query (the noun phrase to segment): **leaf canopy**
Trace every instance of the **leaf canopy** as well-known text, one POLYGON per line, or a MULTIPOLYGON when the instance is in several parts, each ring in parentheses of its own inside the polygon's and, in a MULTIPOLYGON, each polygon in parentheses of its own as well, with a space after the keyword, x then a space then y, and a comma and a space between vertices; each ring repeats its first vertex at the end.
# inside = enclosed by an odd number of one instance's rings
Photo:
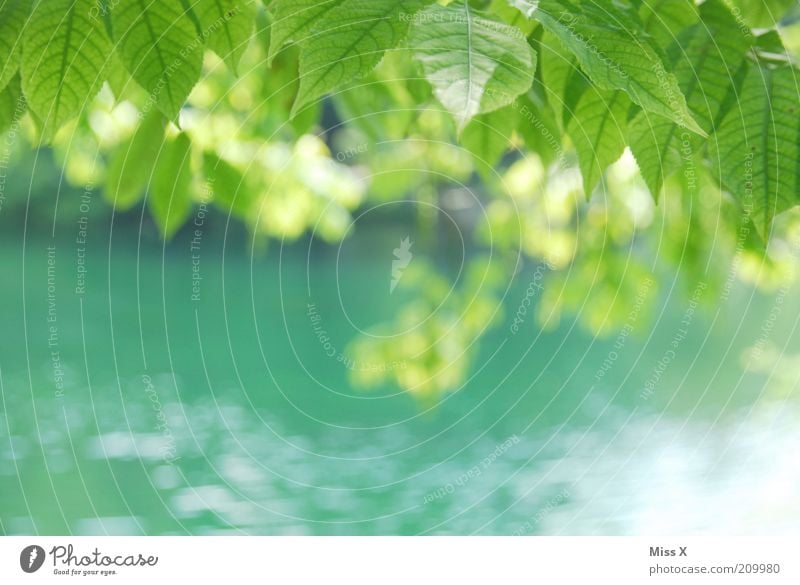
MULTIPOLYGON (((586 196, 603 180, 614 182, 606 170, 629 149, 651 194, 657 199, 664 187, 688 186, 687 173, 705 173, 696 184, 707 185, 710 178, 738 201, 763 235, 768 233, 774 216, 800 203, 798 40, 787 33, 798 13, 793 0, 450 0, 183 0, 172 2, 145 0, 0 0, 0 131, 26 116, 20 135, 64 146, 67 133, 105 160, 99 167, 108 200, 124 211, 148 195, 148 206, 166 238, 175 233, 192 207, 191 187, 204 179, 215 186, 213 204, 269 231, 273 225, 295 234, 322 209, 304 171, 296 181, 285 179, 277 162, 294 156, 329 157, 336 143, 313 136, 329 128, 332 115, 365 143, 339 161, 345 168, 364 158, 396 169, 406 161, 405 178, 416 168, 437 165, 462 181, 476 171, 485 179, 514 162, 508 146, 537 154, 543 163, 578 164, 586 196), (254 179, 250 172, 279 176, 289 186, 282 197, 292 209, 280 218, 252 219, 269 178, 254 179), (409 142, 400 158, 359 155, 374 144, 409 142), (421 162, 413 157, 419 138, 443 145, 421 162), (215 52, 228 69, 210 67, 202 75, 205 52, 215 52)), ((417 178, 395 184, 376 172, 375 191, 394 194, 419 186, 417 178)), ((352 210, 341 207, 326 220, 331 237, 352 210)), ((341 169, 313 178, 337 186, 341 169)), ((355 206, 362 193, 356 186, 345 200, 355 206)), ((340 204, 341 187, 332 196, 340 204)))

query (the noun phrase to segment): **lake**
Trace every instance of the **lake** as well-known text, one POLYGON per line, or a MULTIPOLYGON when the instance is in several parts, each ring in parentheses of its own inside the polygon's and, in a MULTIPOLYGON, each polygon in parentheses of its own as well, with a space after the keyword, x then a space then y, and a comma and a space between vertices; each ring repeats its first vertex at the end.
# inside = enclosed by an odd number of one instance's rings
POLYGON ((640 325, 598 340, 570 318, 543 332, 531 317, 511 335, 511 322, 536 269, 525 266, 506 294, 504 320, 483 336, 463 387, 424 404, 389 382, 367 392, 349 381, 347 363, 335 358, 358 333, 396 313, 407 298, 387 294, 392 252, 405 235, 400 226, 355 232, 341 247, 273 242, 251 254, 249 239, 218 222, 192 245, 193 231, 183 231, 168 247, 132 226, 60 224, 53 239, 46 224, 4 234, 0 254, 2 303, 0 369, 0 531, 6 534, 550 534, 797 533, 800 522, 800 481, 797 385, 800 342, 796 329, 800 296, 794 291, 766 295, 737 284, 726 301, 694 307, 689 296, 669 279, 659 288, 657 310, 640 325), (308 316, 312 304, 328 334, 323 342, 308 316), (743 369, 752 346, 758 346, 759 366, 743 369))

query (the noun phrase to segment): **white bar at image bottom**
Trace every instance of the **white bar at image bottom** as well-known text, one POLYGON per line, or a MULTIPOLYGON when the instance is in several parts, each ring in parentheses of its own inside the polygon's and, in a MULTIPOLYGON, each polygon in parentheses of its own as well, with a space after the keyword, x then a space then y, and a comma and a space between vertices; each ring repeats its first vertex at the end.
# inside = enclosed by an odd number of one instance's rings
POLYGON ((0 537, 0 584, 64 582, 79 583, 185 583, 197 578, 202 583, 221 582, 232 585, 241 583, 377 585, 468 584, 533 584, 588 583, 631 584, 712 583, 745 585, 800 584, 800 539, 772 537, 448 537, 249 537, 229 536, 207 537, 0 537))

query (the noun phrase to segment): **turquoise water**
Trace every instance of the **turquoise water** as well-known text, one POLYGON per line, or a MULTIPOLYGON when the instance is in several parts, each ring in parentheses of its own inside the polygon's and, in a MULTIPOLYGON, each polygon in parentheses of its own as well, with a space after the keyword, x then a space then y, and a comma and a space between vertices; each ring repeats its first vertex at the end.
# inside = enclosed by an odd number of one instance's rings
POLYGON ((393 249, 405 235, 401 227, 358 231, 342 246, 274 245, 251 256, 246 237, 226 234, 222 222, 202 231, 198 263, 193 263, 189 231, 165 248, 151 233, 93 223, 82 245, 78 223, 59 227, 52 239, 45 224, 23 234, 7 234, 0 248, 1 310, 0 529, 7 534, 225 534, 556 534, 701 532, 798 532, 800 509, 793 486, 800 480, 798 416, 795 387, 800 340, 794 331, 800 298, 790 290, 764 345, 785 357, 756 371, 743 372, 747 348, 759 342, 775 300, 737 284, 728 300, 690 312, 685 286, 662 285, 658 309, 622 341, 615 333, 600 341, 567 318, 553 331, 542 331, 528 318, 515 336, 508 329, 534 272, 530 266, 515 278, 506 297, 504 320, 484 336, 463 388, 425 405, 390 384, 368 392, 352 386, 346 367, 321 344, 308 317, 308 303, 314 303, 337 354, 361 329, 388 319, 407 299, 385 294, 393 249), (668 353, 688 313, 691 321, 673 354, 668 353))

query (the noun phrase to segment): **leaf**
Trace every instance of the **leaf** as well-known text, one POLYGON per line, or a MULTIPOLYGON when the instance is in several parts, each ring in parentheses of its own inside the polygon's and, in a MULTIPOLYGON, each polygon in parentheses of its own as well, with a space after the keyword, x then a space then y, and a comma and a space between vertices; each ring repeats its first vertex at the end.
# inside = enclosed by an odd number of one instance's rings
POLYGON ((434 5, 417 14, 409 36, 409 43, 417 60, 421 63, 426 77, 433 87, 436 97, 455 118, 459 131, 463 130, 472 118, 479 114, 491 112, 510 104, 531 87, 536 65, 536 55, 528 44, 523 33, 518 29, 496 20, 486 18, 476 14, 466 1, 446 7, 434 5))
MULTIPOLYGON (((588 86, 582 93, 567 125, 567 131, 576 148, 586 196, 590 196, 606 168, 620 158, 626 148, 627 116, 632 104, 625 93, 621 91, 607 91, 588 86)), ((578 87, 574 91, 581 91, 578 87)))
POLYGON ((502 109, 475 117, 465 128, 460 139, 463 146, 472 153, 479 170, 485 174, 491 174, 495 166, 508 148, 509 142, 517 122, 516 116, 517 112, 515 108, 510 105, 502 109))
POLYGON ((333 100, 333 104, 341 119, 351 128, 356 129, 372 142, 379 142, 389 140, 400 140, 405 137, 414 118, 414 109, 398 106, 394 95, 383 83, 377 82, 366 92, 359 88, 348 88, 338 93, 333 100))
POLYGON ((793 59, 783 42, 783 38, 778 30, 773 29, 765 31, 755 37, 753 44, 753 50, 754 54, 759 61, 763 63, 775 63, 777 64, 793 62, 793 59))
POLYGON ((272 23, 268 57, 268 63, 271 67, 273 59, 282 48, 291 42, 300 43, 310 40, 312 30, 324 15, 331 10, 341 4, 342 0, 275 0, 271 5, 271 9, 275 15, 272 23))
POLYGON ((265 77, 259 91, 260 107, 266 114, 263 130, 267 136, 276 133, 283 135, 294 130, 293 136, 300 136, 310 130, 319 118, 320 107, 308 107, 293 118, 288 118, 300 84, 297 74, 299 58, 299 47, 291 46, 278 54, 272 65, 269 75, 265 77))
POLYGON ((740 21, 745 22, 750 26, 756 28, 767 28, 774 27, 791 6, 797 5, 797 0, 732 0, 732 4, 735 6, 734 15, 740 21))
MULTIPOLYGON (((401 140, 408 136, 409 128, 416 116, 417 104, 425 99, 414 96, 407 80, 414 77, 413 64, 408 61, 407 55, 399 53, 387 55, 379 69, 374 71, 365 78, 364 83, 370 88, 367 92, 361 87, 353 87, 337 92, 332 101, 341 120, 350 127, 360 130, 370 142, 378 143, 390 140, 401 140)), ((424 88, 429 90, 428 84, 422 81, 424 88)), ((430 98, 430 90, 426 97, 430 98)))
POLYGON ((668 47, 676 40, 679 33, 693 24, 697 23, 699 18, 698 9, 692 0, 658 0, 654 1, 643 2, 640 13, 645 29, 660 47, 668 47))
POLYGON ((516 130, 522 137, 527 148, 533 152, 537 153, 544 163, 548 164, 558 159, 560 164, 564 162, 563 158, 564 154, 561 142, 561 133, 556 121, 556 116, 549 104, 542 97, 535 81, 534 86, 527 94, 520 96, 515 103, 519 113, 519 120, 516 130))
POLYGON ((105 181, 104 195, 109 202, 122 211, 130 208, 140 200, 150 179, 150 172, 157 159, 163 145, 165 122, 163 115, 158 110, 152 110, 144 118, 132 136, 117 148, 110 161, 105 181))
MULTIPOLYGON (((721 0, 708 0, 700 7, 701 21, 683 32, 673 44, 674 62, 672 68, 694 116, 707 133, 712 134, 721 119, 722 110, 731 98, 735 99, 737 76, 752 42, 752 35, 746 36, 721 0)), ((641 112, 630 123, 630 146, 644 179, 654 198, 658 198, 665 178, 680 167, 684 159, 688 159, 703 146, 698 137, 689 134, 668 119, 641 112)))
POLYGON ((193 5, 193 9, 200 23, 202 31, 201 35, 206 39, 207 47, 223 59, 231 70, 236 74, 240 60, 246 49, 253 34, 257 12, 255 3, 251 0, 196 0, 193 5))
POLYGON ((135 103, 136 99, 132 94, 141 95, 141 90, 138 85, 134 82, 121 61, 118 53, 114 52, 110 55, 109 62, 109 71, 107 81, 112 92, 117 102, 121 102, 129 98, 135 103))
POLYGON ((612 0, 594 0, 587 2, 574 3, 570 0, 541 0, 533 16, 547 29, 552 32, 569 51, 573 53, 584 72, 600 90, 624 90, 633 102, 654 113, 664 116, 701 135, 706 135, 692 116, 674 76, 665 69, 661 57, 661 51, 630 12, 621 11, 612 0))
POLYGON ((0 0, 0 68, 0 90, 4 89, 18 71, 22 49, 22 44, 21 40, 24 27, 30 11, 30 0, 0 0))
POLYGON ((123 63, 135 81, 149 93, 149 103, 156 105, 169 120, 177 123, 180 111, 201 73, 203 53, 203 44, 189 15, 177 1, 130 0, 117 0, 112 6, 111 18, 117 49, 123 63))
POLYGON ((797 89, 797 71, 788 65, 773 69, 754 65, 748 72, 739 95, 739 107, 730 109, 717 131, 716 140, 711 143, 710 154, 714 166, 719 165, 721 183, 742 203, 746 214, 750 216, 762 236, 768 236, 773 216, 800 203, 800 101, 797 89))
POLYGON ((327 12, 316 24, 309 39, 302 46, 299 71, 300 85, 295 103, 292 110, 292 116, 305 106, 342 84, 360 79, 377 66, 386 50, 396 47, 405 37, 412 17, 423 4, 423 0, 343 0, 341 4, 327 12))
POLYGON ((22 94, 19 76, 15 76, 0 92, 0 135, 17 123, 27 109, 27 105, 22 94))
POLYGON ((571 108, 565 108, 566 91, 567 85, 573 74, 576 66, 574 56, 568 51, 564 47, 552 33, 545 31, 541 39, 539 47, 539 69, 542 80, 542 87, 545 98, 555 114, 555 120, 559 127, 563 127, 571 108))
POLYGON ((244 177, 235 167, 212 152, 205 152, 203 158, 203 166, 208 188, 213 194, 213 200, 216 205, 228 212, 236 214, 241 217, 245 218, 249 217, 252 211, 253 198, 244 183, 244 177))
POLYGON ((577 153, 586 196, 590 196, 606 167, 619 159, 627 143, 627 121, 632 104, 626 93, 620 90, 605 90, 592 86, 577 64, 575 57, 559 43, 553 43, 552 33, 546 33, 543 37, 542 64, 542 76, 546 88, 550 93, 548 99, 565 131, 572 140, 577 153))
POLYGON ((153 173, 153 179, 148 197, 148 206, 160 231, 165 240, 169 240, 185 222, 191 212, 192 204, 191 188, 192 176, 190 161, 191 147, 191 141, 185 133, 181 133, 172 141, 167 143, 159 154, 153 173))
POLYGON ((48 0, 37 4, 25 28, 23 35, 23 54, 20 67, 23 90, 30 108, 43 123, 42 133, 46 139, 65 123, 77 116, 90 102, 100 89, 105 79, 106 64, 111 53, 111 45, 100 20, 91 16, 95 7, 95 0, 48 0))

